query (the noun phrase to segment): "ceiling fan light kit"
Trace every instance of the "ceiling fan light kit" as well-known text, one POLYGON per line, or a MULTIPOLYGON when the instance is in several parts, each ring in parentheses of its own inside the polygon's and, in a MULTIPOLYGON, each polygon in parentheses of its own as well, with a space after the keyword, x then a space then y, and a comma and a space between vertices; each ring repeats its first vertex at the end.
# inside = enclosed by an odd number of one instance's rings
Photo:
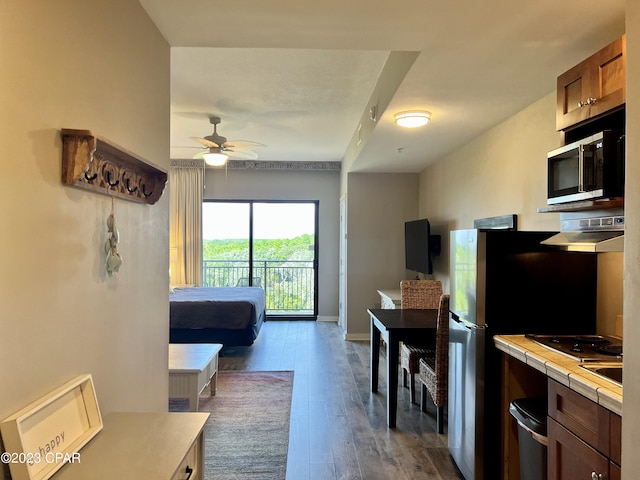
POLYGON ((427 111, 404 111, 395 114, 394 119, 396 124, 402 127, 409 128, 415 128, 423 126, 429 123, 431 118, 431 113, 427 111))
POLYGON ((225 164, 228 158, 227 154, 219 153, 206 153, 202 155, 202 156, 206 164, 213 166, 221 166, 225 164))

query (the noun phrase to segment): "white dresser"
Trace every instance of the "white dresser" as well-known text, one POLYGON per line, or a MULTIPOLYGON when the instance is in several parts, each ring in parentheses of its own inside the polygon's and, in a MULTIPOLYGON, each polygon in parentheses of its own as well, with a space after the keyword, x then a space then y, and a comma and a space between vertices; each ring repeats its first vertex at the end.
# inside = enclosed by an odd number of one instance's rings
POLYGON ((187 413, 111 413, 105 417, 103 430, 79 451, 80 458, 78 463, 64 465, 51 480, 147 480, 203 480, 203 427, 210 414, 206 413, 185 412, 187 413))
POLYGON ((397 290, 377 290, 381 300, 381 309, 401 309, 401 292, 398 288, 397 290))

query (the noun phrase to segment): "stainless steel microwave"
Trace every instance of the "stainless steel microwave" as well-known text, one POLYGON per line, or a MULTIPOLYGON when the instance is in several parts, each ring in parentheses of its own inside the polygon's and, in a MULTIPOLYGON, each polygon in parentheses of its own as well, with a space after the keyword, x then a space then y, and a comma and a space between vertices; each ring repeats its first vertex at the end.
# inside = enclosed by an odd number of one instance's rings
POLYGON ((551 205, 561 203, 619 197, 624 196, 624 160, 625 152, 624 145, 625 137, 622 132, 613 130, 605 130, 589 137, 569 144, 554 150, 548 153, 548 189, 547 204, 551 205))

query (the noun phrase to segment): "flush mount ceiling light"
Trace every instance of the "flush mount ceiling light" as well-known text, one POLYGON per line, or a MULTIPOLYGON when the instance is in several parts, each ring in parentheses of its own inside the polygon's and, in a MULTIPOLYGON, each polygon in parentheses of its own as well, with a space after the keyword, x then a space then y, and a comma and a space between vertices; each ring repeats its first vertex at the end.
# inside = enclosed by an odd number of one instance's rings
POLYGON ((228 158, 229 157, 225 154, 217 152, 209 152, 211 153, 206 153, 202 155, 204 160, 208 165, 215 166, 220 166, 224 165, 228 158))
POLYGON ((414 128, 426 125, 430 121, 431 113, 426 111, 403 111, 405 112, 400 112, 394 115, 394 119, 396 124, 403 127, 408 128, 414 128))

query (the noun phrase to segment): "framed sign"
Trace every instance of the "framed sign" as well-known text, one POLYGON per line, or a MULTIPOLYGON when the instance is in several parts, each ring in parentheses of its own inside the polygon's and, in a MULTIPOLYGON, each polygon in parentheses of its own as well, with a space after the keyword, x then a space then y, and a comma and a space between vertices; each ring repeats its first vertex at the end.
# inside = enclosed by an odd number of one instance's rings
POLYGON ((91 375, 87 374, 77 377, 0 422, 0 428, 5 450, 1 455, 3 463, 9 464, 13 480, 44 480, 49 478, 66 463, 80 462, 80 449, 100 431, 103 425, 91 375))

